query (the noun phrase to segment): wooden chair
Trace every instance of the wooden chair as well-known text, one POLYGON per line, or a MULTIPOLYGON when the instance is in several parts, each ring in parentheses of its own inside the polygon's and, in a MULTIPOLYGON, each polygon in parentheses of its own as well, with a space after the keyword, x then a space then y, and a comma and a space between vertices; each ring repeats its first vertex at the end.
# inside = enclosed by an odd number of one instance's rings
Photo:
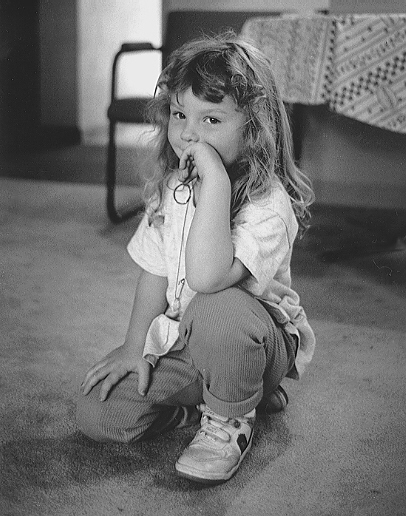
POLYGON ((146 52, 160 52, 162 57, 162 65, 164 66, 170 53, 187 41, 203 35, 212 35, 226 29, 233 29, 236 33, 240 32, 245 21, 249 18, 255 16, 276 16, 281 14, 280 12, 260 11, 173 11, 168 14, 165 39, 163 46, 158 48, 147 42, 134 43, 130 42, 123 43, 113 59, 111 90, 111 102, 107 112, 109 123, 109 136, 107 156, 107 172, 106 176, 107 190, 107 211, 110 219, 114 224, 125 220, 134 215, 143 207, 135 206, 127 211, 123 211, 116 207, 116 166, 117 158, 116 135, 116 127, 118 123, 136 124, 145 123, 145 108, 149 99, 145 97, 129 97, 121 98, 117 97, 118 73, 118 66, 120 59, 124 54, 146 52))

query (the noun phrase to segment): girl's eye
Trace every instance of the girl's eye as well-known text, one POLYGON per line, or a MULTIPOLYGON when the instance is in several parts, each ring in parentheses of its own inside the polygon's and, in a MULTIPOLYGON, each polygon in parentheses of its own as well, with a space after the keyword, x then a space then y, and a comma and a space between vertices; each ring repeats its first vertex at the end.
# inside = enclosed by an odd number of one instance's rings
POLYGON ((173 117, 177 119, 182 120, 186 118, 184 114, 185 113, 183 113, 179 111, 173 111, 172 114, 173 117))
POLYGON ((206 120, 209 124, 214 125, 218 124, 219 123, 221 122, 217 119, 213 117, 207 117, 206 120))

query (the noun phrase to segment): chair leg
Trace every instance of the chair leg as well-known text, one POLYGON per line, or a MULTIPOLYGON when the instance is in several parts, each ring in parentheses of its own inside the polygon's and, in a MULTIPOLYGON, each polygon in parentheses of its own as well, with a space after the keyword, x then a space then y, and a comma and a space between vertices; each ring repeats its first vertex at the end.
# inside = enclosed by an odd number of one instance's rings
POLYGON ((107 188, 106 203, 108 216, 111 221, 115 224, 122 222, 136 215, 142 208, 142 204, 132 208, 127 211, 119 212, 115 204, 116 173, 116 166, 117 154, 115 138, 115 123, 110 121, 109 128, 109 138, 107 154, 107 167, 106 184, 107 188))

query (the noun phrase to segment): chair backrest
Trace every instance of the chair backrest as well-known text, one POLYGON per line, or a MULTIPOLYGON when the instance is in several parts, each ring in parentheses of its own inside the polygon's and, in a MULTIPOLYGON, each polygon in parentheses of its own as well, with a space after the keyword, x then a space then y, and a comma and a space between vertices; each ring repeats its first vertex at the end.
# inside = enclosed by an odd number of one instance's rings
POLYGON ((204 35, 213 35, 227 29, 232 29, 238 34, 241 30, 243 25, 248 18, 259 16, 278 16, 282 12, 268 11, 203 11, 175 11, 169 12, 166 24, 166 34, 162 52, 162 56, 163 66, 167 61, 169 54, 186 42, 204 35))

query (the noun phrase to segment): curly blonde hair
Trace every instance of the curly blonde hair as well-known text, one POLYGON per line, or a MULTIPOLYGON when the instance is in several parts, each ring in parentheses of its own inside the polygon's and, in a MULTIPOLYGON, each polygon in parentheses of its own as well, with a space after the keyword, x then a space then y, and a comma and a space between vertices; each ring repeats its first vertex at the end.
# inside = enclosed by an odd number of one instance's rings
POLYGON ((245 148, 233 166, 238 173, 233 173, 231 216, 231 220, 244 204, 261 198, 275 185, 275 176, 279 179, 290 197, 301 233, 307 228, 310 216, 309 207, 314 198, 311 182, 294 164, 291 131, 287 114, 272 73, 272 64, 264 54, 231 32, 215 37, 207 37, 187 43, 171 54, 168 63, 158 79, 156 93, 149 105, 149 119, 157 131, 156 135, 158 168, 147 181, 145 193, 147 202, 154 198, 155 214, 159 211, 162 201, 162 195, 168 176, 178 167, 178 159, 167 138, 170 110, 170 96, 192 88, 193 93, 201 99, 214 103, 220 103, 225 96, 230 96, 246 115, 247 119, 244 129, 245 148))

